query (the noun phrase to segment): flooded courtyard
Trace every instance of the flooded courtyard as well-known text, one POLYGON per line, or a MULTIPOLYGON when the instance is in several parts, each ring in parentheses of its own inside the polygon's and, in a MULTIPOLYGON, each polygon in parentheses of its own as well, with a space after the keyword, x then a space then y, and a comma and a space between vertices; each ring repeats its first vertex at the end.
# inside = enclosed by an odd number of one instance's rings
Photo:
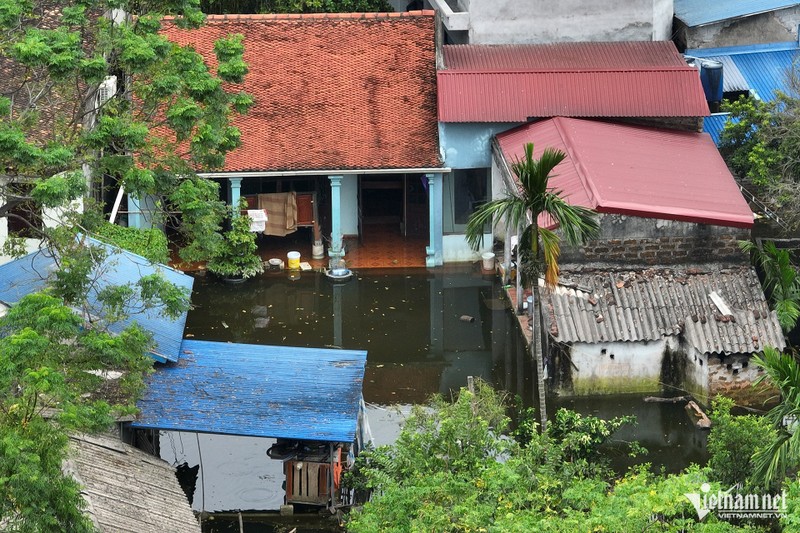
MULTIPOLYGON (((535 375, 516 320, 506 301, 498 278, 484 275, 473 264, 434 270, 416 269, 365 270, 346 283, 333 283, 317 271, 292 274, 277 271, 240 284, 224 284, 210 278, 198 277, 195 283, 192 304, 185 331, 188 339, 257 344, 368 350, 368 358, 363 389, 373 436, 377 445, 392 443, 411 404, 421 403, 435 393, 447 395, 465 385, 469 376, 478 377, 518 398, 525 407, 535 405, 535 375)), ((201 465, 193 500, 194 510, 211 512, 244 510, 275 511, 283 502, 281 462, 268 459, 266 451, 274 441, 267 439, 173 432, 162 432, 161 456, 172 464, 201 465)), ((638 426, 621 430, 616 438, 627 441, 637 440, 651 453, 637 462, 648 461, 673 473, 693 462, 706 462, 705 433, 694 429, 680 404, 646 403, 639 395, 580 398, 549 398, 548 410, 562 406, 605 418, 633 413, 638 419, 638 426)), ((632 458, 611 452, 614 465, 621 470, 633 463, 632 458)))

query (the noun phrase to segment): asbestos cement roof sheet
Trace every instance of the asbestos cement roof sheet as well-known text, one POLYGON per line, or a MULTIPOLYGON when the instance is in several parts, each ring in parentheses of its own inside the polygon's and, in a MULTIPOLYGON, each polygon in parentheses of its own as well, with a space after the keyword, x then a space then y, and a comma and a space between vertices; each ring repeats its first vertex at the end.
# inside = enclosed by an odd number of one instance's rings
MULTIPOLYGON (((155 264, 140 256, 87 237, 87 244, 104 249, 106 257, 91 275, 95 281, 92 285, 87 296, 90 314, 95 317, 105 318, 106 314, 98 298, 101 291, 110 286, 131 286, 134 290, 134 295, 127 303, 124 309, 128 316, 123 320, 108 324, 108 329, 116 334, 135 322, 153 337, 153 346, 148 355, 161 362, 178 360, 187 315, 184 311, 176 319, 163 316, 161 306, 144 308, 140 292, 136 284, 142 277, 158 273, 185 292, 188 302, 195 279, 165 265, 155 264)), ((43 249, 0 266, 0 302, 12 305, 26 295, 44 289, 56 270, 56 258, 48 251, 43 249)))
POLYGON ((230 34, 244 35, 244 58, 249 70, 242 85, 227 87, 234 92, 245 91, 254 97, 255 103, 246 115, 234 117, 233 124, 241 131, 241 145, 227 155, 222 172, 413 168, 441 168, 439 149, 436 104, 436 76, 435 15, 433 10, 391 13, 333 13, 329 14, 211 15, 201 29, 181 30, 167 19, 162 32, 175 43, 194 47, 212 69, 217 65, 214 41, 230 34))
POLYGON ((437 72, 439 121, 444 122, 524 122, 533 117, 569 116, 574 117, 698 117, 708 115, 708 108, 697 71, 688 65, 671 42, 621 42, 617 43, 561 43, 538 45, 451 45, 443 47, 444 67, 437 72))
POLYGON ((723 354, 760 352, 768 345, 782 350, 786 344, 775 312, 770 310, 754 269, 748 265, 739 267, 707 269, 684 267, 635 270, 583 270, 566 268, 562 270, 559 285, 554 291, 543 293, 550 334, 557 342, 572 343, 631 342, 656 340, 672 336, 681 336, 701 353, 723 354), (724 305, 721 310, 714 298, 724 305))
POLYGON ((524 125, 496 136, 503 160, 509 165, 523 156, 525 143, 534 142, 534 157, 539 157, 546 146, 564 151, 568 156, 554 170, 550 185, 572 204, 590 208, 599 212, 736 227, 751 227, 755 218, 710 136, 706 134, 571 118, 558 117, 524 125))
POLYGON ((176 533, 201 533, 200 526, 175 475, 175 469, 164 461, 132 446, 122 443, 119 439, 103 435, 70 435, 70 455, 64 468, 81 486, 81 493, 87 504, 86 512, 99 532, 176 533))
POLYGON ((335 442, 352 442, 356 434, 367 351, 270 346, 190 340, 184 340, 180 362, 159 367, 148 379, 147 391, 138 404, 140 414, 133 427, 235 435, 335 442))
POLYGON ((720 1, 698 0, 674 0, 674 16, 690 27, 696 27, 734 19, 747 17, 763 13, 784 9, 799 5, 800 3, 783 0, 730 0, 720 1))

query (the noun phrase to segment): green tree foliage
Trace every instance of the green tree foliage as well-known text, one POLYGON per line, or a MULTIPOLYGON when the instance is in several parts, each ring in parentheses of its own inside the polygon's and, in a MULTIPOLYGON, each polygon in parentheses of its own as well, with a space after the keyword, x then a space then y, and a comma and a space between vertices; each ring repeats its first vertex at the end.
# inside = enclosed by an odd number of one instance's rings
POLYGON ((67 454, 67 432, 107 430, 115 415, 133 412, 133 403, 143 386, 143 376, 153 363, 145 354, 150 338, 134 325, 117 335, 111 335, 102 326, 91 327, 71 308, 64 305, 62 299, 44 292, 25 297, 0 320, 0 520, 4 530, 36 532, 55 531, 87 531, 92 529, 81 512, 85 505, 76 482, 62 471, 67 454))
MULTIPOLYGON (((223 234, 223 242, 216 254, 207 264, 208 271, 224 278, 230 278, 247 279, 263 272, 263 262, 256 252, 257 248, 255 233, 250 231, 251 220, 248 216, 236 213, 232 213, 230 224, 231 228, 223 234)), ((241 199, 239 208, 242 210, 246 209, 247 203, 245 199, 241 199)))
POLYGON ((757 450, 753 457, 754 471, 752 477, 754 482, 764 487, 768 487, 783 480, 785 476, 800 464, 800 434, 797 430, 797 422, 800 418, 800 366, 792 355, 784 354, 773 348, 767 347, 762 354, 754 357, 753 362, 765 371, 756 383, 768 380, 779 390, 780 402, 769 411, 766 417, 773 429, 773 433, 764 441, 764 445, 757 450))
POLYGON ((364 454, 357 461, 360 482, 374 491, 371 501, 350 515, 346 528, 352 532, 433 531, 439 532, 494 531, 500 532, 685 531, 725 532, 740 529, 707 516, 702 524, 685 494, 695 492, 708 480, 708 471, 695 467, 678 476, 657 476, 648 472, 648 465, 640 467, 613 483, 598 476, 605 468, 594 468, 592 461, 599 446, 606 442, 615 428, 629 420, 604 421, 591 417, 581 417, 566 411, 552 423, 543 435, 528 427, 520 440, 511 437, 502 397, 486 385, 480 384, 473 393, 463 389, 452 404, 436 398, 428 407, 417 406, 406 422, 396 443, 364 454))
MULTIPOLYGON (((226 154, 240 144, 239 131, 230 124, 231 116, 247 111, 253 98, 230 89, 243 81, 248 69, 242 58, 245 42, 234 34, 215 43, 216 65, 210 69, 194 49, 170 42, 160 33, 165 23, 195 29, 205 21, 197 0, 133 1, 0 0, 0 216, 28 223, 22 207, 38 213, 48 210, 58 211, 60 223, 51 228, 30 225, 57 257, 57 269, 49 274, 46 292, 25 297, 0 322, 0 527, 11 531, 83 531, 91 528, 81 513, 83 505, 76 484, 62 473, 69 431, 107 430, 114 415, 130 413, 153 361, 145 355, 151 344, 150 337, 134 325, 112 336, 107 327, 132 311, 154 307, 169 317, 186 310, 189 296, 157 274, 145 276, 129 285, 99 288, 106 251, 77 236, 98 234, 127 249, 141 246, 127 231, 108 230, 100 205, 109 184, 119 185, 135 197, 150 197, 158 208, 153 223, 168 222, 181 229, 186 257, 193 260, 211 257, 222 240, 219 230, 225 212, 215 183, 198 177, 196 171, 220 168, 226 154), (86 301, 90 293, 102 305, 101 313, 86 301)), ((151 260, 165 260, 164 248, 149 238, 143 249, 151 260)), ((3 243, 4 250, 19 253, 21 240, 12 238, 3 243)))
POLYGON ((788 250, 780 249, 771 241, 765 241, 761 248, 749 241, 740 241, 740 247, 751 255, 752 260, 760 269, 764 277, 764 289, 784 331, 789 332, 795 327, 800 316, 800 278, 797 267, 793 264, 788 250))
POLYGON ((144 229, 121 226, 105 222, 95 227, 94 234, 98 239, 146 258, 151 262, 165 264, 169 262, 169 254, 168 243, 165 233, 158 229, 144 229))
MULTIPOLYGON (((798 118, 800 110, 800 99, 777 91, 775 100, 767 102, 753 98, 740 97, 736 102, 724 102, 723 110, 732 113, 720 136, 720 150, 729 165, 737 175, 750 181, 760 190, 762 197, 772 204, 784 222, 793 227, 800 223, 800 122, 798 118)), ((790 76, 791 85, 798 86, 796 76, 793 72, 790 76)))
POLYGON ((201 0, 201 8, 205 13, 214 14, 239 13, 337 13, 390 12, 395 11, 386 0, 201 0))
POLYGON ((165 222, 175 212, 189 211, 189 215, 172 220, 181 227, 190 245, 191 260, 209 256, 220 241, 217 233, 223 212, 214 184, 198 179, 194 171, 220 168, 226 153, 240 145, 239 131, 228 122, 232 114, 245 112, 254 101, 249 95, 228 90, 226 83, 241 83, 248 70, 242 59, 243 38, 234 34, 216 42, 217 66, 210 71, 196 50, 170 42, 160 33, 165 23, 193 29, 204 22, 196 0, 173 0, 153 3, 95 0, 75 4, 62 0, 39 2, 0 0, 0 62, 11 75, 0 81, 0 166, 7 176, 0 184, 25 183, 25 189, 5 187, 0 191, 0 216, 20 217, 15 208, 28 204, 36 212, 48 207, 64 209, 87 192, 100 199, 107 183, 117 183, 135 197, 153 197, 160 210, 153 223, 165 222), (109 76, 116 77, 116 93, 110 90, 109 76), (202 195, 201 201, 187 193, 187 189, 202 195), (129 16, 106 17, 112 13, 126 12, 129 16), (166 15, 175 17, 171 21, 161 22, 166 15))
POLYGON ((728 487, 741 483, 744 487, 756 488, 751 478, 755 468, 753 457, 768 442, 777 437, 768 419, 762 416, 750 415, 737 416, 730 413, 735 403, 729 398, 718 396, 712 401, 712 429, 708 438, 709 466, 713 479, 719 481, 723 486, 728 487))

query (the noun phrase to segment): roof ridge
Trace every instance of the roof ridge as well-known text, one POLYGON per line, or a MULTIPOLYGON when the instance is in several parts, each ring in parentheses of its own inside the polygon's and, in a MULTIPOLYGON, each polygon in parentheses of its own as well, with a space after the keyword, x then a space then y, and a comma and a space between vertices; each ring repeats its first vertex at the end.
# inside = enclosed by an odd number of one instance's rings
MULTIPOLYGON (((435 10, 416 10, 403 12, 371 12, 349 13, 281 13, 259 14, 211 14, 206 16, 206 23, 261 21, 285 21, 329 19, 334 20, 360 20, 375 19, 379 20, 401 18, 435 17, 435 10)), ((166 16, 161 20, 166 21, 176 20, 175 16, 166 16)))
POLYGON ((573 148, 573 140, 562 123, 568 121, 581 120, 568 117, 558 116, 552 118, 553 124, 559 136, 563 141, 568 155, 588 195, 595 205, 591 208, 594 210, 601 206, 601 197, 591 178, 588 171, 582 163, 580 157, 578 157, 573 148))

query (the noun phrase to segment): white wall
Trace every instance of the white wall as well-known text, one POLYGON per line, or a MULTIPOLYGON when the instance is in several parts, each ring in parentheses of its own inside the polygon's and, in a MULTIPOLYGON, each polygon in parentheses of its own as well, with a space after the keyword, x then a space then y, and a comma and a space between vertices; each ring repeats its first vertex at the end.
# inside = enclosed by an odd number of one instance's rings
POLYGON ((548 0, 462 0, 458 2, 462 11, 469 11, 470 21, 469 39, 471 44, 508 44, 589 41, 645 41, 670 39, 673 9, 673 0, 562 0, 555 2, 548 0))
POLYGON ((583 343, 576 343, 571 346, 570 357, 574 366, 572 370, 572 391, 563 392, 578 395, 645 392, 658 392, 662 388, 660 384, 662 364, 665 349, 673 344, 677 344, 673 339, 644 342, 615 342, 591 344, 583 343))
POLYGON ((481 253, 485 251, 491 251, 493 242, 491 233, 484 235, 484 245, 482 249, 477 252, 473 252, 466 241, 464 235, 443 235, 443 261, 446 263, 463 262, 473 262, 481 259, 481 253))

